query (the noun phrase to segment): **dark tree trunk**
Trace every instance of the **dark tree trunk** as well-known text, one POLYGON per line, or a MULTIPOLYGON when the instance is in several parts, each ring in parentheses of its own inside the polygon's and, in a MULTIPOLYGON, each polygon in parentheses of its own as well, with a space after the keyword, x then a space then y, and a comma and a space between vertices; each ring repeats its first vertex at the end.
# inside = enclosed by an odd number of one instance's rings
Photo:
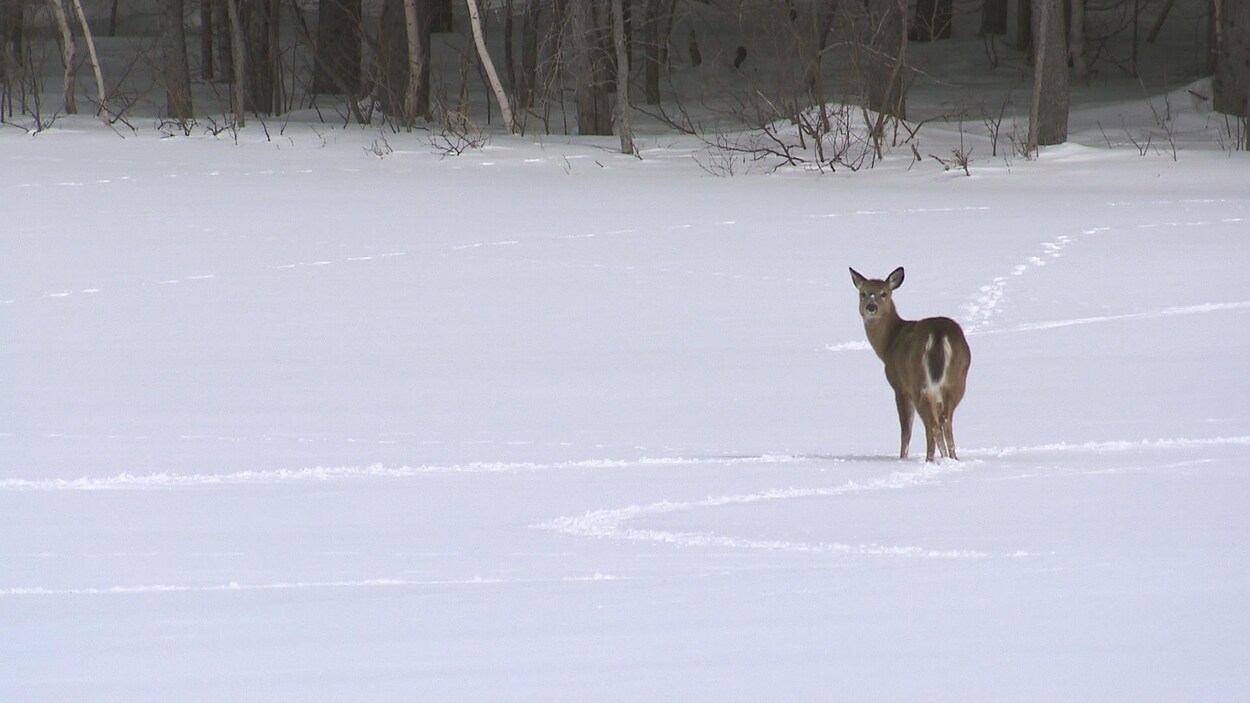
POLYGON ((864 42, 865 50, 860 53, 868 86, 868 101, 870 110, 899 119, 906 119, 906 103, 904 87, 905 15, 906 4, 897 0, 869 0, 865 3, 867 36, 864 42))
POLYGON ((666 0, 646 0, 644 12, 644 86, 646 103, 651 105, 660 104, 660 77, 663 64, 661 46, 667 44, 669 40, 667 33, 670 23, 664 20, 670 5, 666 0))
POLYGON ((583 135, 612 135, 612 118, 607 71, 609 63, 604 48, 606 9, 602 0, 571 0, 569 5, 573 71, 577 101, 578 132, 583 135))
POLYGON ((160 4, 161 11, 160 20, 162 67, 162 76, 165 87, 168 114, 172 118, 182 120, 189 119, 193 116, 190 73, 184 24, 184 0, 163 0, 160 4))
MULTIPOLYGON (((405 100, 409 77, 408 39, 405 22, 404 0, 384 0, 378 43, 378 55, 379 73, 377 83, 378 98, 387 114, 398 119, 405 114, 405 100)), ((417 0, 418 25, 420 33, 421 69, 418 79, 415 114, 406 117, 412 119, 430 116, 430 83, 431 35, 432 17, 430 0, 417 0)))
POLYGON ((278 48, 273 40, 277 20, 276 3, 269 0, 239 0, 240 21, 244 35, 246 60, 246 71, 244 75, 245 109, 258 114, 275 114, 278 106, 275 100, 278 48))
POLYGON ((518 111, 529 109, 533 106, 535 94, 537 87, 538 39, 538 25, 541 19, 541 7, 538 0, 528 0, 528 8, 523 14, 521 33, 522 37, 520 81, 518 107, 518 111))
POLYGON ((354 95, 359 92, 362 54, 362 6, 360 0, 323 0, 319 3, 312 92, 321 93, 354 95))
POLYGON ((1213 82, 1214 94, 1213 108, 1218 112, 1239 117, 1250 117, 1250 4, 1243 0, 1216 0, 1217 15, 1215 63, 1215 70, 1213 82))
POLYGON ((1030 122, 1028 148, 1032 150, 1039 146, 1059 144, 1067 141, 1069 104, 1068 58, 1066 43, 1066 30, 1061 0, 1035 0, 1035 21, 1034 34, 1037 44, 1034 65, 1034 91, 1030 122))
POLYGON ((1016 36, 1016 50, 1031 54, 1033 47, 1033 39, 1032 0, 1020 0, 1017 7, 1016 36))
POLYGON ((207 0, 202 0, 200 4, 200 22, 201 30, 200 53, 200 76, 203 81, 212 81, 215 73, 214 58, 214 45, 213 4, 207 0))
POLYGON ((1007 0, 983 0, 980 27, 978 31, 978 36, 1006 35, 1007 31, 1008 19, 1008 5, 1007 0))
POLYGON ((925 42, 950 38, 953 13, 952 0, 917 0, 912 26, 908 39, 925 42))

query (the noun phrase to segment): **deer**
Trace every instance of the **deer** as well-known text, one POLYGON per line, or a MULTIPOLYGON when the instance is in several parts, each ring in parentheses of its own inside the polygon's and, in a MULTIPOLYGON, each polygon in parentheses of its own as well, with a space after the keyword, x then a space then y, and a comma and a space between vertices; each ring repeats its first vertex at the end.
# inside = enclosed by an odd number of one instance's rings
POLYGON ((903 284, 905 270, 899 266, 884 279, 869 279, 851 268, 851 278, 859 293, 859 310, 870 345, 884 363, 886 378, 894 391, 901 430, 900 461, 908 458, 914 414, 919 411, 926 433, 926 462, 934 461, 936 448, 943 457, 958 460, 953 431, 953 415, 964 395, 967 375, 971 362, 971 351, 962 329, 956 321, 946 317, 932 317, 914 321, 901 319, 894 304, 893 292, 903 284))

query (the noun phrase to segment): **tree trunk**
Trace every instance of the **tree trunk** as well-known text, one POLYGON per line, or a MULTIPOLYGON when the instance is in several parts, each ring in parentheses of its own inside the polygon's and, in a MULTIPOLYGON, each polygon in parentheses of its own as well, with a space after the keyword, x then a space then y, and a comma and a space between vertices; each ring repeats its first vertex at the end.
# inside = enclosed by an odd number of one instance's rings
POLYGON ((1088 67, 1085 54, 1085 10, 1086 0, 1071 0, 1070 34, 1068 43, 1074 82, 1085 86, 1088 82, 1088 67))
POLYGON ((232 58, 231 67, 231 100, 234 111, 235 125, 240 128, 245 126, 245 116, 246 112, 244 82, 247 71, 247 64, 242 19, 239 7, 240 0, 226 0, 228 20, 230 30, 230 42, 232 58))
POLYGON ((408 86, 408 45, 403 6, 405 0, 385 0, 382 7, 377 52, 378 77, 376 83, 377 96, 384 112, 393 119, 399 121, 403 112, 405 92, 408 86))
POLYGON ((67 17, 61 0, 47 0, 51 7, 54 19, 61 36, 61 42, 62 58, 65 68, 63 83, 64 101, 64 109, 67 114, 77 114, 76 97, 75 66, 76 50, 72 34, 70 30, 67 17))
POLYGON ((906 118, 906 103, 904 87, 905 54, 906 46, 906 0, 869 0, 865 3, 867 35, 863 41, 864 48, 860 55, 868 85, 868 106, 872 111, 902 120, 906 118))
POLYGON ((492 91, 500 108, 503 120, 510 134, 515 134, 517 127, 508 98, 486 46, 476 0, 466 0, 472 32, 481 63, 487 74, 492 91))
POLYGON ((88 51, 88 55, 96 82, 97 90, 97 98, 99 106, 96 113, 106 124, 110 124, 110 115, 106 106, 106 92, 100 64, 91 30, 80 0, 72 0, 72 4, 80 24, 88 51))
POLYGON ((418 13, 418 0, 404 0, 404 14, 407 55, 406 84, 402 114, 405 126, 411 127, 418 117, 428 117, 428 101, 422 101, 423 52, 421 23, 418 13))
POLYGON ((278 89, 277 81, 278 49, 274 37, 278 20, 275 3, 270 0, 235 0, 246 42, 245 108, 260 114, 274 114, 280 110, 275 95, 278 89))
POLYGON ((1216 45, 1215 58, 1216 68, 1213 79, 1214 97, 1213 107, 1218 112, 1243 118, 1250 117, 1250 5, 1244 0, 1215 0, 1216 45))
POLYGON ((611 0, 617 71, 617 112, 616 119, 622 154, 637 155, 630 121, 629 80, 629 64, 624 15, 623 0, 611 0))
POLYGON ((200 52, 200 78, 204 81, 211 81, 214 77, 214 33, 215 27, 213 21, 213 3, 208 0, 201 0, 200 7, 200 25, 201 29, 200 52))
POLYGON ((161 39, 162 71, 166 92, 168 114, 172 119, 185 120, 193 117, 189 62, 187 52, 183 13, 184 7, 184 0, 162 0, 161 7, 160 25, 161 39))
POLYGON ((1033 49, 1033 34, 1032 30, 1033 24, 1033 0, 1018 0, 1016 28, 1016 49, 1021 52, 1031 53, 1033 49))
POLYGON ((528 8, 523 14, 521 32, 522 36, 520 82, 518 93, 519 103, 519 109, 526 110, 533 107, 537 84, 538 36, 538 25, 541 17, 540 10, 541 6, 537 0, 528 0, 528 8))
POLYGON ((4 86, 0 93, 0 123, 12 114, 12 92, 10 88, 12 82, 19 74, 23 53, 22 47, 23 41, 24 7, 22 0, 0 0, 0 85, 4 86))
POLYGON ((646 0, 644 12, 644 76, 645 102, 650 105, 660 104, 660 76, 663 63, 661 48, 670 41, 666 30, 671 28, 671 23, 664 18, 671 6, 666 0, 646 0))
POLYGON ((908 37, 913 40, 926 42, 950 38, 953 13, 952 0, 917 0, 912 28, 908 37))
POLYGON ((311 93, 355 95, 359 93, 362 55, 362 35, 361 30, 363 18, 361 0, 320 0, 319 4, 313 78, 311 93))
POLYGON ((1034 65, 1034 89, 1027 148, 1031 152, 1042 146, 1060 144, 1067 140, 1069 97, 1064 17, 1061 0, 1035 0, 1037 24, 1035 34, 1037 44, 1034 65))
POLYGON ((1008 5, 1007 0, 983 0, 981 20, 978 36, 1003 35, 1007 33, 1008 15, 1008 5))
POLYGON ((572 62, 577 102, 578 132, 583 135, 612 135, 612 118, 607 83, 604 79, 605 65, 601 42, 600 0, 570 0, 570 26, 572 50, 572 62))

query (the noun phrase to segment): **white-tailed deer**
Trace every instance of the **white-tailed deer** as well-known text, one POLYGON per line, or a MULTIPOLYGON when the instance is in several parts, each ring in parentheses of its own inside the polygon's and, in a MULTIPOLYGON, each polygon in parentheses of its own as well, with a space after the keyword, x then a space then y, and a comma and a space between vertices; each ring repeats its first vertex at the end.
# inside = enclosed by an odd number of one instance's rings
POLYGON ((871 346, 884 363, 886 377, 894 391, 901 429, 900 459, 907 459, 914 414, 918 411, 924 424, 926 436, 926 461, 933 461, 936 447, 944 457, 957 459, 952 425, 954 413, 965 392, 966 377, 971 361, 971 352, 960 325, 947 317, 935 317, 914 321, 901 319, 895 307, 892 292, 903 284, 904 270, 899 266, 885 280, 869 279, 850 268, 852 280, 859 292, 859 310, 871 346))

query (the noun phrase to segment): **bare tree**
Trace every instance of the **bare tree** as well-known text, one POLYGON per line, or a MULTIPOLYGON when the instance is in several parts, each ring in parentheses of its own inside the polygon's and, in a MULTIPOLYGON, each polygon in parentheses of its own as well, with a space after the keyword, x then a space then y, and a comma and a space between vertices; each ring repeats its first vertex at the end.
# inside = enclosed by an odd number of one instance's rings
POLYGON ((465 0, 468 8, 472 32, 481 63, 488 76, 489 82, 498 104, 506 126, 510 133, 516 133, 517 127, 508 98, 486 46, 476 0, 465 0))
POLYGON ((950 38, 953 15, 952 0, 916 0, 913 24, 909 35, 910 39, 925 42, 950 38))
POLYGON ((320 0, 318 8, 317 30, 312 87, 312 92, 354 95, 359 92, 362 55, 362 24, 363 20, 361 0, 320 0))
POLYGON ((1034 90, 1030 117, 1027 150, 1033 152, 1040 146, 1059 144, 1067 141, 1069 102, 1069 92, 1066 49, 1062 0, 1034 0, 1036 25, 1034 32, 1037 47, 1034 65, 1034 90))
POLYGON ((64 91, 64 107, 66 114, 77 114, 75 72, 76 48, 65 10, 61 0, 48 0, 56 26, 61 36, 62 57, 65 67, 63 83, 64 91))
MULTIPOLYGON (((1250 45, 1250 4, 1242 0, 1214 0, 1215 56, 1216 68, 1213 81, 1214 95, 1213 107, 1216 111, 1250 121, 1250 45)), ((1244 148, 1250 151, 1250 130, 1243 129, 1244 148)))
POLYGON ((189 62, 187 52, 184 21, 184 0, 164 0, 160 5, 162 72, 166 92, 167 108, 170 117, 180 120, 190 119, 193 115, 189 62))
POLYGON ((1086 0, 1069 0, 1071 10, 1070 15, 1071 28, 1068 41, 1070 58, 1073 71, 1073 79, 1078 83, 1083 85, 1088 83, 1088 65, 1085 53, 1085 35, 1086 0))
POLYGON ((616 120, 622 153, 626 154, 637 155, 637 149, 634 143, 629 114, 630 109, 629 92, 629 65, 623 4, 623 0, 611 0, 617 73, 616 77, 617 91, 617 101, 616 120))
POLYGON ((864 22, 866 29, 865 36, 860 44, 861 63, 867 80, 869 109, 883 115, 899 119, 906 119, 906 98, 904 86, 904 71, 906 64, 907 0, 866 0, 864 22))
POLYGON ((244 76, 247 70, 245 47, 243 35, 242 19, 239 10, 239 0, 226 0, 230 38, 232 64, 231 75, 231 100, 234 112, 235 126, 240 127, 245 126, 245 115, 244 76))
POLYGON ((608 96, 607 57, 603 42, 606 33, 604 4, 603 0, 570 0, 569 5, 572 52, 572 63, 577 103, 577 117, 579 133, 583 135, 607 135, 612 133, 612 113, 608 96))

